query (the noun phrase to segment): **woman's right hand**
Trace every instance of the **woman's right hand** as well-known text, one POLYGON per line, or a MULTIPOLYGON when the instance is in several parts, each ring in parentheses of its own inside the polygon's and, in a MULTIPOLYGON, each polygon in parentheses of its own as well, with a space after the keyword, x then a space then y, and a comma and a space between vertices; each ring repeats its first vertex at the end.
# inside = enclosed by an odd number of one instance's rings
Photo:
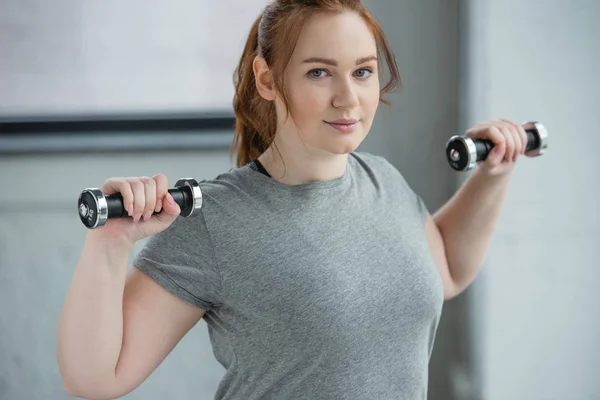
POLYGON ((126 178, 120 177, 110 178, 101 186, 101 191, 107 195, 120 193, 123 199, 123 204, 130 217, 108 219, 103 227, 97 230, 104 234, 116 239, 129 241, 132 245, 137 241, 165 230, 173 223, 181 211, 179 206, 168 192, 168 181, 166 175, 158 174, 152 177, 130 177, 126 178))

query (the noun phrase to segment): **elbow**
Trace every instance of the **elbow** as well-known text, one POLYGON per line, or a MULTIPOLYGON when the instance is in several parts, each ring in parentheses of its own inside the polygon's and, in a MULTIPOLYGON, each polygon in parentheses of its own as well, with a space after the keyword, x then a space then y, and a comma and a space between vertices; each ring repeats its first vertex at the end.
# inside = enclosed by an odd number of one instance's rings
POLYGON ((65 368, 59 356, 58 365, 60 374, 63 387, 67 394, 72 397, 77 397, 81 398, 84 397, 80 392, 79 388, 77 384, 77 379, 74 379, 73 377, 66 373, 65 368))
POLYGON ((82 389, 82 385, 78 385, 74 382, 63 378, 63 387, 66 393, 70 396, 76 398, 81 398, 90 400, 93 399, 100 399, 100 397, 96 395, 98 394, 88 389, 82 389))
POLYGON ((65 386, 66 393, 70 396, 75 398, 79 398, 89 400, 112 400, 117 399, 125 395, 127 393, 119 394, 112 394, 105 392, 98 392, 86 390, 78 390, 70 388, 65 386))
POLYGON ((71 380, 66 379, 63 375, 62 384, 63 382, 63 387, 65 391, 70 397, 81 398, 90 399, 94 396, 89 396, 93 393, 87 393, 89 392, 82 391, 80 387, 76 385, 76 383, 71 380))
POLYGON ((460 294, 460 292, 454 284, 450 285, 445 285, 444 288, 444 300, 447 301, 452 299, 456 297, 460 294))
POLYGON ((445 301, 453 299, 461 294, 465 289, 461 283, 457 281, 453 275, 452 275, 450 267, 446 263, 447 269, 447 274, 445 274, 443 281, 443 287, 444 299, 445 301))
POLYGON ((119 398, 127 394, 127 392, 118 390, 114 385, 94 383, 88 383, 67 378, 63 376, 62 383, 67 394, 72 397, 90 400, 111 400, 119 398))
POLYGON ((451 275, 444 283, 444 300, 449 300, 453 299, 457 297, 467 290, 473 280, 473 278, 466 280, 460 281, 456 281, 451 275))
POLYGON ((444 300, 447 301, 453 299, 458 296, 462 293, 462 290, 461 290, 454 288, 445 288, 444 291, 444 300))

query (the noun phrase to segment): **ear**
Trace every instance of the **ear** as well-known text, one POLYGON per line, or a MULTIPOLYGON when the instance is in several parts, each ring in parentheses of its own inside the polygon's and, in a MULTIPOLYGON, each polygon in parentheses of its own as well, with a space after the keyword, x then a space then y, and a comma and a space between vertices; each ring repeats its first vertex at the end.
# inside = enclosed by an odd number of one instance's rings
POLYGON ((255 78, 255 82, 258 91, 261 96, 265 99, 270 101, 275 100, 276 96, 276 92, 274 87, 272 75, 270 70, 265 60, 261 56, 256 56, 253 61, 252 65, 255 78))

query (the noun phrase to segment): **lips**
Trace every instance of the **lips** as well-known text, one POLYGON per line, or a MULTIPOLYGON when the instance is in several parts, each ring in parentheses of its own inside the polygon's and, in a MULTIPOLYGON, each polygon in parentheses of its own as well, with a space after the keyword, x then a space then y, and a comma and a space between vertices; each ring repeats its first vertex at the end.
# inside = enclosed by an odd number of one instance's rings
POLYGON ((324 122, 336 130, 343 133, 350 133, 355 131, 357 126, 358 120, 350 119, 339 119, 332 122, 328 122, 326 121, 324 122))
POLYGON ((358 120, 356 119, 341 118, 333 121, 325 121, 330 124, 341 125, 352 125, 358 122, 358 120))

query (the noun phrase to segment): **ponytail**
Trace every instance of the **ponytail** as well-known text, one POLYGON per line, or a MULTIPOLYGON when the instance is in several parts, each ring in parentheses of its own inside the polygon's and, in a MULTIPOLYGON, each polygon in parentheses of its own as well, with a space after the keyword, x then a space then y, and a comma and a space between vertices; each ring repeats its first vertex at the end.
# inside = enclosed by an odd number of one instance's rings
POLYGON ((234 137, 231 149, 231 157, 237 151, 236 165, 240 167, 257 158, 267 149, 273 139, 276 129, 276 113, 274 104, 262 98, 257 89, 253 69, 253 62, 256 56, 260 56, 259 39, 259 32, 262 16, 261 14, 255 21, 251 29, 237 68, 234 74, 235 95, 233 101, 233 108, 236 119, 234 137))

